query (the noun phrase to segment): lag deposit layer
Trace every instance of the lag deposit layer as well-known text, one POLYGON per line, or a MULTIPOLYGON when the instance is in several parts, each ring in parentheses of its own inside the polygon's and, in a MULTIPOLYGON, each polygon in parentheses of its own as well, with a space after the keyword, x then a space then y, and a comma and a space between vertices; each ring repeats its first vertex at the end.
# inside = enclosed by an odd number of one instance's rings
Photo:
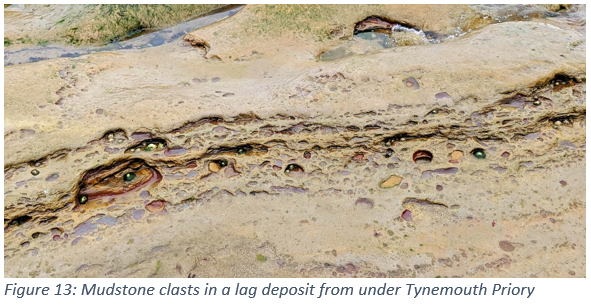
POLYGON ((586 49, 586 6, 576 5, 259 5, 179 8, 175 6, 5 5, 4 134, 4 277, 585 277, 586 49))

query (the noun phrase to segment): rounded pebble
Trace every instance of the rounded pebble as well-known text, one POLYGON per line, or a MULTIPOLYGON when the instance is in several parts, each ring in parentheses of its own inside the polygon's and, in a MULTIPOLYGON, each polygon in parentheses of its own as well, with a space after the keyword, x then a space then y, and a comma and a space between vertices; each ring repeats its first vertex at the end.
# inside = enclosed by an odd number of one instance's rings
POLYGON ((462 158, 463 156, 463 152, 459 150, 456 150, 451 153, 451 158, 454 160, 458 160, 462 158))
POLYGON ((221 169, 220 165, 218 163, 211 161, 213 162, 209 162, 208 167, 208 169, 212 172, 219 172, 221 169))
POLYGON ((411 221, 412 219, 412 212, 409 210, 404 210, 401 215, 402 218, 407 221, 411 221))
POLYGON ((385 155, 385 158, 390 158, 393 154, 393 150, 389 148, 388 150, 387 148, 387 151, 385 155))
POLYGON ((499 244, 499 246, 503 251, 510 252, 514 251, 515 248, 510 242, 506 241, 500 241, 499 244))
POLYGON ((164 200, 157 200, 151 202, 145 206, 146 210, 153 213, 158 212, 159 212, 165 209, 166 203, 164 200))
POLYGON ((479 159, 484 159, 486 158, 486 154, 484 150, 480 148, 475 148, 477 149, 472 150, 471 154, 476 158, 479 159))
POLYGON ((419 89, 420 87, 418 83, 414 78, 411 77, 404 80, 403 81, 406 87, 410 88, 419 89))
POLYGON ((381 188, 391 188, 396 186, 400 184, 403 178, 396 175, 391 175, 389 178, 381 182, 380 185, 381 188))
POLYGON ((158 146, 152 143, 148 144, 144 149, 146 151, 154 151, 157 147, 158 146))
POLYGON ((135 173, 131 172, 124 174, 123 179, 126 182, 132 181, 136 177, 135 173))
POLYGON ((86 195, 82 195, 81 197, 80 195, 79 202, 80 204, 84 204, 88 201, 88 197, 86 195))
POLYGON ((59 178, 59 175, 56 173, 51 174, 48 178, 47 176, 46 181, 50 182, 55 181, 59 178))

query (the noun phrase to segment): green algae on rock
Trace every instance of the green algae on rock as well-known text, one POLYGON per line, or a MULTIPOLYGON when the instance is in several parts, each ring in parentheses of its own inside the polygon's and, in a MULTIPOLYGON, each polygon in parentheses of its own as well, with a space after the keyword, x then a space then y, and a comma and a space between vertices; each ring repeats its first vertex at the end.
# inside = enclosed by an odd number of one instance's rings
POLYGON ((223 4, 192 4, 188 5, 150 4, 103 4, 93 5, 26 5, 20 10, 10 11, 9 15, 5 15, 5 47, 8 38, 11 42, 16 41, 24 45, 48 44, 99 45, 131 37, 145 31, 163 28, 194 18, 223 7, 223 4), (46 27, 44 33, 29 25, 21 29, 12 28, 13 22, 18 24, 18 19, 32 19, 38 17, 43 17, 38 23, 44 23, 46 27), (24 30, 28 30, 26 36, 20 36, 24 30))

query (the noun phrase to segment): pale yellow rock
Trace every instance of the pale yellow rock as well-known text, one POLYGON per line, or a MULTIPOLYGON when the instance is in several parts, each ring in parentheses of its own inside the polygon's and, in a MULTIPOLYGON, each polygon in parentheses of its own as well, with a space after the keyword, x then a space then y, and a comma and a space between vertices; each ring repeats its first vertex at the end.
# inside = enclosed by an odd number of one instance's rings
POLYGON ((463 152, 461 151, 456 150, 451 153, 451 159, 456 160, 458 160, 462 158, 463 156, 463 152))
POLYGON ((381 183, 380 182, 380 187, 383 188, 391 188, 396 186, 400 184, 402 180, 402 178, 398 176, 394 175, 391 175, 389 178, 381 183))
POLYGON ((208 167, 208 169, 212 172, 216 172, 216 173, 220 171, 221 168, 217 163, 213 162, 209 162, 208 167))

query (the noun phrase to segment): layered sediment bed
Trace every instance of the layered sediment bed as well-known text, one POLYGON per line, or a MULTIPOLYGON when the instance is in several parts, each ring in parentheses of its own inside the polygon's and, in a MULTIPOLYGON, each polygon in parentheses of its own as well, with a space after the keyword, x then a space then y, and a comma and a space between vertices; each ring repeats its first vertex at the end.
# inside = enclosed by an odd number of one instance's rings
MULTIPOLYGON (((347 56, 329 62, 319 61, 317 48, 304 42, 299 48, 285 48, 304 38, 278 37, 273 43, 262 39, 260 46, 244 37, 234 37, 234 44, 211 34, 247 23, 254 10, 247 7, 232 18, 187 35, 187 43, 170 44, 144 50, 95 54, 73 59, 58 59, 5 67, 5 275, 12 277, 48 276, 65 277, 228 276, 319 277, 331 276, 396 277, 583 277, 585 273, 585 189, 586 65, 584 28, 560 19, 498 23, 442 43, 400 47, 347 56)), ((356 40, 331 46, 359 51, 356 40)))

